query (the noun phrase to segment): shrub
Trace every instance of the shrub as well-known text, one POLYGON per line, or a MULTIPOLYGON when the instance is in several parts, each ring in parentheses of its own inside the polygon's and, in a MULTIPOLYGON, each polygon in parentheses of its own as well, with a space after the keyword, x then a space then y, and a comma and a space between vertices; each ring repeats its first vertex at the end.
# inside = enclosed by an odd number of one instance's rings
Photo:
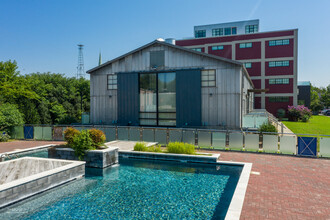
POLYGON ((288 110, 289 120, 292 121, 298 121, 300 116, 300 113, 296 107, 292 106, 288 106, 288 110))
POLYGON ((303 105, 302 105, 295 106, 288 106, 288 110, 289 118, 291 121, 295 121, 302 120, 303 122, 307 122, 312 115, 312 111, 303 105))
POLYGON ((2 131, 0 131, 0 142, 7 142, 10 138, 10 137, 6 132, 2 131))
POLYGON ((150 152, 158 152, 159 153, 163 152, 160 146, 150 146, 152 147, 147 147, 147 151, 150 152))
POLYGON ((261 126, 260 126, 258 130, 260 131, 258 132, 277 132, 277 130, 275 126, 268 122, 263 123, 261 126))
POLYGON ((309 115, 303 115, 302 120, 301 118, 302 122, 308 122, 310 117, 309 115))
POLYGON ((177 142, 170 142, 167 147, 167 149, 168 153, 185 154, 196 154, 195 150, 195 146, 187 143, 177 142))
POLYGON ((93 142, 88 131, 86 130, 84 130, 79 133, 81 134, 75 135, 73 137, 72 144, 71 146, 79 160, 83 160, 85 156, 86 152, 86 151, 96 149, 94 148, 93 147, 93 142))
POLYGON ((74 137, 78 136, 80 133, 80 131, 72 127, 67 128, 64 132, 64 138, 67 143, 68 146, 71 147, 72 147, 72 145, 74 137))
POLYGON ((93 142, 93 147, 96 148, 104 144, 106 140, 106 137, 104 133, 103 132, 103 131, 96 129, 91 129, 89 130, 88 131, 90 136, 93 142))
POLYGON ((147 147, 145 143, 141 142, 137 142, 134 147, 134 151, 147 151, 148 148, 147 147))

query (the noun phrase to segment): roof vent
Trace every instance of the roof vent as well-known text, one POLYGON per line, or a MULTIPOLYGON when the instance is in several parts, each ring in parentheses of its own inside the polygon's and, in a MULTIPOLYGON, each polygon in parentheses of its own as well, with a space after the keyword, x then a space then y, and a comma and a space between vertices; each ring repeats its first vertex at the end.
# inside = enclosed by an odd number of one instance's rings
POLYGON ((162 42, 166 41, 162 38, 158 38, 155 40, 162 42))
POLYGON ((174 45, 176 44, 176 40, 173 38, 168 38, 164 40, 166 41, 164 42, 174 45))

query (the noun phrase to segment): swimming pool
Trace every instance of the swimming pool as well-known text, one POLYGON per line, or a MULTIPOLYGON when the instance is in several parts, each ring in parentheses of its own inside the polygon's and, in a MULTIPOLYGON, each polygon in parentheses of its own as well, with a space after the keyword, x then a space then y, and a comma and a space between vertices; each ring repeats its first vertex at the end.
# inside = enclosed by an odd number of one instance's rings
POLYGON ((202 164, 192 164, 176 162, 144 161, 136 159, 120 159, 120 165, 106 169, 101 175, 93 170, 88 170, 88 175, 84 178, 51 190, 0 210, 0 219, 52 219, 56 218, 83 219, 196 219, 221 219, 225 217, 243 167, 238 165, 202 164))

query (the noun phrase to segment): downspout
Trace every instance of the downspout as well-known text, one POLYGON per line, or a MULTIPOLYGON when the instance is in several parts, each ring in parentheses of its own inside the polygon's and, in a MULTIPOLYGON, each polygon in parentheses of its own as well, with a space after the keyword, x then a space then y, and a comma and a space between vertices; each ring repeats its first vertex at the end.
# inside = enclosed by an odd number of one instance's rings
POLYGON ((243 72, 243 68, 241 68, 241 95, 240 93, 241 99, 241 105, 240 109, 241 107, 240 111, 241 109, 240 118, 240 127, 242 130, 243 114, 243 96, 244 82, 244 78, 242 70, 243 72))

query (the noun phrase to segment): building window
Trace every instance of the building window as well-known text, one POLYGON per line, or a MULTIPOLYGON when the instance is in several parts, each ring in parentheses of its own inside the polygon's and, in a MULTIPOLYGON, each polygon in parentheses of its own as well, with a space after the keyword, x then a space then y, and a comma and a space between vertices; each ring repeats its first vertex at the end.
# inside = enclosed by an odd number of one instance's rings
POLYGON ((176 126, 176 73, 172 72, 165 73, 140 73, 140 111, 139 115, 140 125, 159 126, 176 126))
POLYGON ((202 70, 202 78, 201 83, 202 81, 202 87, 215 87, 216 83, 216 73, 215 75, 216 71, 214 70, 202 70))
POLYGON ((150 51, 150 67, 155 69, 160 68, 165 66, 165 51, 150 51))
POLYGON ((223 50, 225 48, 222 46, 212 46, 212 50, 223 50))
POLYGON ((192 48, 192 50, 200 52, 202 52, 202 48, 192 48))
POLYGON ((280 78, 276 79, 269 79, 269 84, 289 84, 289 79, 287 78, 280 78))
POLYGON ((240 43, 239 46, 239 48, 252 48, 252 43, 240 43))
POLYGON ((236 27, 232 27, 232 35, 236 35, 237 33, 237 28, 236 27))
POLYGON ((290 44, 290 40, 289 39, 286 39, 282 40, 273 40, 269 41, 269 46, 277 46, 284 45, 288 45, 290 44))
POLYGON ((289 97, 285 96, 276 96, 278 97, 274 96, 276 97, 269 97, 269 102, 289 102, 289 97))
POLYGON ((289 61, 273 61, 269 62, 269 67, 278 67, 285 66, 285 67, 289 66, 290 62, 289 64, 289 61))
POLYGON ((224 30, 225 34, 226 35, 231 35, 231 28, 229 27, 230 28, 225 28, 225 32, 224 30))
POLYGON ((108 90, 112 90, 117 89, 117 75, 115 74, 111 74, 107 75, 107 86, 108 90))
POLYGON ((195 38, 201 38, 206 37, 206 30, 199 30, 195 31, 195 38))
POLYGON ((245 68, 252 68, 252 63, 244 63, 245 68))
POLYGON ((216 29, 212 29, 212 36, 222 36, 223 34, 223 28, 220 28, 216 29))
POLYGON ((258 32, 258 25, 246 25, 245 28, 245 33, 254 33, 258 32))

